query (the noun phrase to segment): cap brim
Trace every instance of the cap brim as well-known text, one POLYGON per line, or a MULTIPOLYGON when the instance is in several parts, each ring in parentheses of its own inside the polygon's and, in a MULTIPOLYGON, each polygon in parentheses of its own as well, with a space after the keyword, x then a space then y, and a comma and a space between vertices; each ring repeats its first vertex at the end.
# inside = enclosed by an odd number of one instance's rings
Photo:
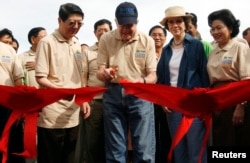
POLYGON ((135 17, 123 17, 118 19, 117 20, 119 25, 132 24, 137 24, 137 18, 135 17))

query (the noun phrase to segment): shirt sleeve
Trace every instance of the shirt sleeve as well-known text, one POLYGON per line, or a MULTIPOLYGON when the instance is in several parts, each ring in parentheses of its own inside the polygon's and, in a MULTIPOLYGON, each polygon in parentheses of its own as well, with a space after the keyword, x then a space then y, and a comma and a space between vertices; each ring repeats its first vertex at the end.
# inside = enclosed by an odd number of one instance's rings
POLYGON ((38 77, 47 77, 49 73, 49 44, 42 40, 40 40, 40 41, 37 48, 36 57, 35 62, 36 60, 35 72, 35 76, 38 77))
POLYGON ((244 45, 240 45, 238 53, 239 61, 239 74, 240 80, 249 79, 250 77, 250 63, 249 65, 250 57, 250 48, 248 48, 248 47, 244 45))

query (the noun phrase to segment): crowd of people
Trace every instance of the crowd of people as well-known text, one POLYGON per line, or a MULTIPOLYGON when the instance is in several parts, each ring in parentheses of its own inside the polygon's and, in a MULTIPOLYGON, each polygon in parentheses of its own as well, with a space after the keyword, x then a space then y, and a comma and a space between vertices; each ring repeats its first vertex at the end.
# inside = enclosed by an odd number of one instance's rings
MULTIPOLYGON (((240 22, 229 9, 216 10, 210 13, 207 20, 213 42, 204 41, 198 30, 198 19, 195 13, 185 11, 183 6, 170 6, 165 11, 165 16, 145 34, 137 28, 139 12, 134 4, 130 2, 123 2, 118 5, 115 11, 115 30, 110 20, 104 19, 97 20, 93 26, 94 34, 97 40, 92 46, 79 42, 76 36, 84 22, 84 13, 78 5, 71 3, 62 4, 59 8, 58 27, 53 33, 47 34, 46 27, 33 27, 28 33, 28 41, 31 46, 26 52, 18 53, 19 42, 14 37, 11 30, 6 28, 0 30, 0 85, 13 86, 25 85, 40 88, 53 88, 106 87, 107 91, 94 97, 91 102, 85 102, 80 106, 75 104, 75 96, 62 99, 43 108, 39 114, 37 128, 37 158, 29 159, 13 154, 23 151, 23 119, 19 119, 11 128, 10 135, 8 158, 8 163, 108 163, 112 162, 127 163, 133 162, 158 163, 165 163, 174 137, 184 114, 166 106, 161 106, 125 93, 123 86, 119 84, 119 79, 126 79, 132 83, 155 84, 160 84, 192 90, 196 88, 214 88, 250 78, 250 27, 242 31, 242 39, 238 37, 240 22), (167 44, 167 32, 173 34, 167 44)), ((250 117, 248 101, 246 101, 224 110, 214 112, 210 140, 205 146, 250 146, 249 132, 250 128, 250 117)), ((202 144, 206 130, 204 120, 196 116, 189 130, 182 140, 174 149, 172 163, 198 163, 202 144)), ((6 122, 10 115, 11 111, 0 104, 0 134, 2 134, 6 122)), ((207 163, 207 151, 202 154, 202 163, 207 163)))

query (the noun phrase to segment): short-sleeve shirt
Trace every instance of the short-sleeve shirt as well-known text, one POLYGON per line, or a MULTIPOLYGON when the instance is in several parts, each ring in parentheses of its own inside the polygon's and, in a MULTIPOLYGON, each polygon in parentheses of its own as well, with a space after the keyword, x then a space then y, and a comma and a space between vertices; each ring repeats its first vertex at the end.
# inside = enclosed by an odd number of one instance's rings
MULTIPOLYGON (((39 43, 37 48, 36 59, 36 64, 35 73, 37 77, 46 77, 50 82, 59 87, 64 88, 78 88, 82 86, 82 80, 81 75, 83 71, 83 58, 79 41, 75 37, 70 41, 66 40, 57 29, 55 32, 42 38, 39 43)), ((42 112, 39 113, 38 126, 46 128, 66 128, 73 127, 79 124, 79 106, 76 105, 73 98, 70 100, 65 100, 63 99, 50 105, 49 105, 42 109, 42 112)))
POLYGON ((35 70, 30 70, 28 71, 25 67, 26 63, 30 61, 35 61, 35 56, 36 56, 34 51, 31 49, 23 53, 18 55, 18 57, 21 63, 22 67, 24 71, 24 84, 29 86, 33 86, 37 88, 39 87, 38 83, 36 81, 35 74, 35 70))
POLYGON ((232 39, 225 47, 221 49, 219 46, 215 46, 213 50, 210 54, 208 60, 207 69, 209 74, 210 84, 215 84, 216 82, 237 81, 249 78, 250 76, 250 51, 248 47, 244 44, 240 42, 235 39, 232 39))
POLYGON ((213 48, 213 46, 211 45, 212 44, 206 41, 202 41, 204 40, 200 41, 202 42, 205 52, 207 59, 208 57, 211 52, 213 48))
POLYGON ((116 80, 111 82, 117 83, 119 79, 124 78, 130 80, 134 80, 146 75, 148 71, 149 72, 156 71, 157 64, 154 40, 150 37, 138 31, 136 32, 134 37, 128 42, 123 42, 117 29, 102 35, 102 36, 99 42, 98 56, 97 61, 98 66, 103 66, 107 67, 118 66, 118 71, 116 80))
POLYGON ((4 43, 0 42, 0 85, 13 86, 15 85, 15 80, 20 79, 24 76, 22 68, 15 51, 12 47, 4 43))
MULTIPOLYGON (((87 77, 87 86, 92 87, 101 87, 105 85, 103 81, 102 81, 97 78, 97 74, 98 68, 96 60, 97 60, 98 52, 98 48, 97 44, 94 44, 94 45, 90 47, 86 50, 83 53, 84 66, 87 68, 84 67, 83 70, 87 77)), ((101 99, 102 97, 102 95, 98 95, 93 98, 95 99, 101 99)))

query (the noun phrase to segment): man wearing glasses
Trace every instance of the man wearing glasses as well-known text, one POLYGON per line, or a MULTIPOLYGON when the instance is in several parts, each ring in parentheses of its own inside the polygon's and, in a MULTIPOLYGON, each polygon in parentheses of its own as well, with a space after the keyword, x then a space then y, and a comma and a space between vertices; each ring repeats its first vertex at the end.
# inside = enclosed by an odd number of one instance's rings
MULTIPOLYGON (((80 43, 75 36, 77 34, 83 23, 84 14, 79 6, 70 3, 60 5, 58 22, 59 26, 52 34, 48 35, 41 39, 38 45, 37 50, 36 64, 35 71, 36 79, 41 88, 78 88, 83 86, 82 80, 82 74, 83 60, 80 43)), ((72 163, 75 157, 75 148, 77 140, 79 124, 79 115, 80 107, 75 104, 74 99, 74 95, 71 98, 63 99, 47 106, 39 113, 38 126, 38 163, 43 163, 47 162, 52 163, 72 163)), ((84 118, 89 116, 89 110, 83 110, 84 118)))

